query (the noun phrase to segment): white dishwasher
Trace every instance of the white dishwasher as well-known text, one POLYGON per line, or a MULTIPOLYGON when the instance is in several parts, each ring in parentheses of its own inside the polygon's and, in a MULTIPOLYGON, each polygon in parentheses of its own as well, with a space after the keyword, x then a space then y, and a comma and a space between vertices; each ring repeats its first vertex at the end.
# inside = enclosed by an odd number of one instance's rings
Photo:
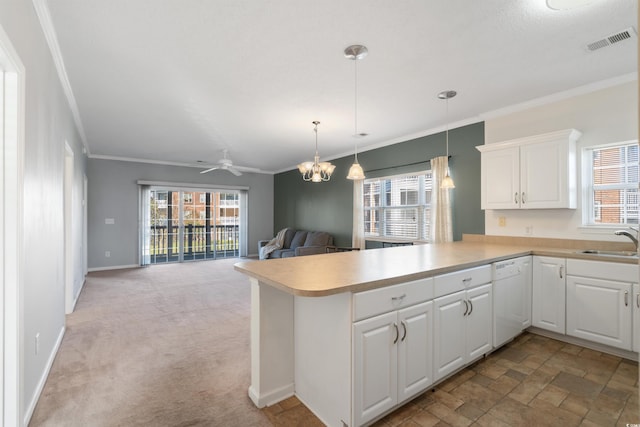
POLYGON ((524 329, 530 325, 531 313, 531 256, 527 256, 498 262, 492 265, 494 308, 494 347, 498 347, 509 341, 521 333, 524 329))

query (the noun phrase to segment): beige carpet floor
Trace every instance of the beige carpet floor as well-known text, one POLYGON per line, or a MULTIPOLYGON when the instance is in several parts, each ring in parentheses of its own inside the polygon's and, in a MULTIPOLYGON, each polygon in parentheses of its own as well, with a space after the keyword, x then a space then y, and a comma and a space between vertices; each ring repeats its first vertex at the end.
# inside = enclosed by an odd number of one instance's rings
POLYGON ((247 395, 250 376, 249 324, 250 312, 250 286, 247 278, 232 269, 237 258, 216 261, 152 266, 147 268, 90 273, 74 312, 67 317, 67 331, 29 426, 210 426, 263 426, 272 424, 266 414, 254 407, 247 395))

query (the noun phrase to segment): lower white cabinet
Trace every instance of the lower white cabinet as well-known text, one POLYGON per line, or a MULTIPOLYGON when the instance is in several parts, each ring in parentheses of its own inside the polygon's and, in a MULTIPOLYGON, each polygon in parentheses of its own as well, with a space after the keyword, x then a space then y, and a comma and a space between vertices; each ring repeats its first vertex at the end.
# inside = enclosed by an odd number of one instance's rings
POLYGON ((593 278, 574 276, 567 276, 567 309, 566 313, 567 321, 567 335, 573 336, 608 345, 628 350, 632 349, 632 311, 631 307, 632 299, 632 284, 593 278))
POLYGON ((640 352, 640 285, 636 283, 633 286, 633 299, 632 303, 633 307, 633 326, 632 328, 633 336, 632 340, 633 344, 633 351, 640 352))
POLYGON ((433 382, 432 369, 433 334, 432 313, 433 303, 430 301, 353 323, 353 382, 354 425, 358 426, 370 421, 407 399, 426 389, 433 382))
POLYGON ((435 343, 434 362, 434 373, 436 381, 444 377, 483 355, 492 349, 492 323, 493 319, 492 304, 492 285, 489 283, 484 285, 437 298, 434 301, 434 339, 435 343))
POLYGON ((637 290, 638 272, 638 266, 633 264, 627 264, 569 259, 567 263, 567 297, 566 302, 567 334, 599 343, 631 351, 636 344, 633 339, 633 322, 639 321, 633 317, 639 309, 633 305, 640 302, 634 295, 634 285, 637 290))
POLYGON ((532 306, 532 325, 544 329, 563 334, 566 332, 565 324, 566 278, 566 260, 562 258, 539 256, 533 256, 533 263, 532 306))

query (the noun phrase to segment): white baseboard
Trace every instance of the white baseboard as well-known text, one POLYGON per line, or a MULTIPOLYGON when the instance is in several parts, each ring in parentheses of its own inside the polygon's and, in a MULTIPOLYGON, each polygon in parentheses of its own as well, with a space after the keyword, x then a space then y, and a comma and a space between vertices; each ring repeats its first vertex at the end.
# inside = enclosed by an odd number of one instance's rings
POLYGON ((128 269, 135 268, 141 268, 141 266, 137 264, 132 264, 134 265, 127 265, 113 266, 103 267, 89 268, 88 271, 89 272, 105 271, 110 270, 128 269))
POLYGON ((32 416, 49 374, 52 366, 61 344, 66 330, 66 326, 63 326, 60 332, 53 349, 49 356, 43 373, 38 383, 34 393, 26 408, 24 419, 24 426, 28 426, 32 416))
POLYGON ((78 291, 74 297, 72 305, 71 312, 73 312, 77 303, 77 302, 86 282, 86 275, 83 279, 81 286, 79 287, 78 291))
POLYGON ((282 387, 263 394, 259 396, 254 387, 250 385, 248 393, 251 400, 252 400, 256 407, 261 408, 272 405, 290 397, 294 395, 294 387, 293 382, 292 384, 286 385, 282 387))

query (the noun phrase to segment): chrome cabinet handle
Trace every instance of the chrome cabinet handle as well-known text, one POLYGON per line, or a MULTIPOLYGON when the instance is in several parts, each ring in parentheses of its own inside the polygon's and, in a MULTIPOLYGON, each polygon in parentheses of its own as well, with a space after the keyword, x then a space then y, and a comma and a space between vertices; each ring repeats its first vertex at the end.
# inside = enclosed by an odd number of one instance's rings
POLYGON ((401 323, 403 327, 403 335, 401 339, 401 341, 404 341, 407 335, 407 326, 405 321, 401 321, 401 323))
POLYGON ((564 266, 562 264, 559 269, 559 275, 562 280, 563 277, 563 270, 564 266))
POLYGON ((467 300, 463 300, 463 302, 465 305, 465 310, 463 314, 463 316, 466 316, 468 312, 469 308, 467 300))
POLYGON ((518 201, 518 194, 517 191, 514 195, 514 203, 516 204, 520 203, 518 201))
POLYGON ((625 307, 626 306, 628 306, 628 291, 625 291, 624 296, 625 307))
POLYGON ((469 300, 470 310, 468 314, 468 315, 472 315, 471 314, 473 310, 473 305, 471 300, 469 300))
POLYGON ((402 295, 395 297, 391 297, 392 301, 399 301, 403 300, 406 296, 406 294, 402 294, 402 295))
POLYGON ((525 193, 523 192, 522 191, 521 198, 521 203, 524 204, 526 203, 525 197, 525 193))
POLYGON ((396 344, 399 338, 399 331, 397 323, 394 322, 393 325, 395 329, 396 333, 396 336, 393 342, 393 344, 396 344))
POLYGON ((470 277, 466 278, 465 277, 462 281, 466 286, 470 281, 471 283, 472 278, 470 277))
POLYGON ((638 294, 636 298, 636 304, 639 309, 640 307, 640 294, 638 294))

